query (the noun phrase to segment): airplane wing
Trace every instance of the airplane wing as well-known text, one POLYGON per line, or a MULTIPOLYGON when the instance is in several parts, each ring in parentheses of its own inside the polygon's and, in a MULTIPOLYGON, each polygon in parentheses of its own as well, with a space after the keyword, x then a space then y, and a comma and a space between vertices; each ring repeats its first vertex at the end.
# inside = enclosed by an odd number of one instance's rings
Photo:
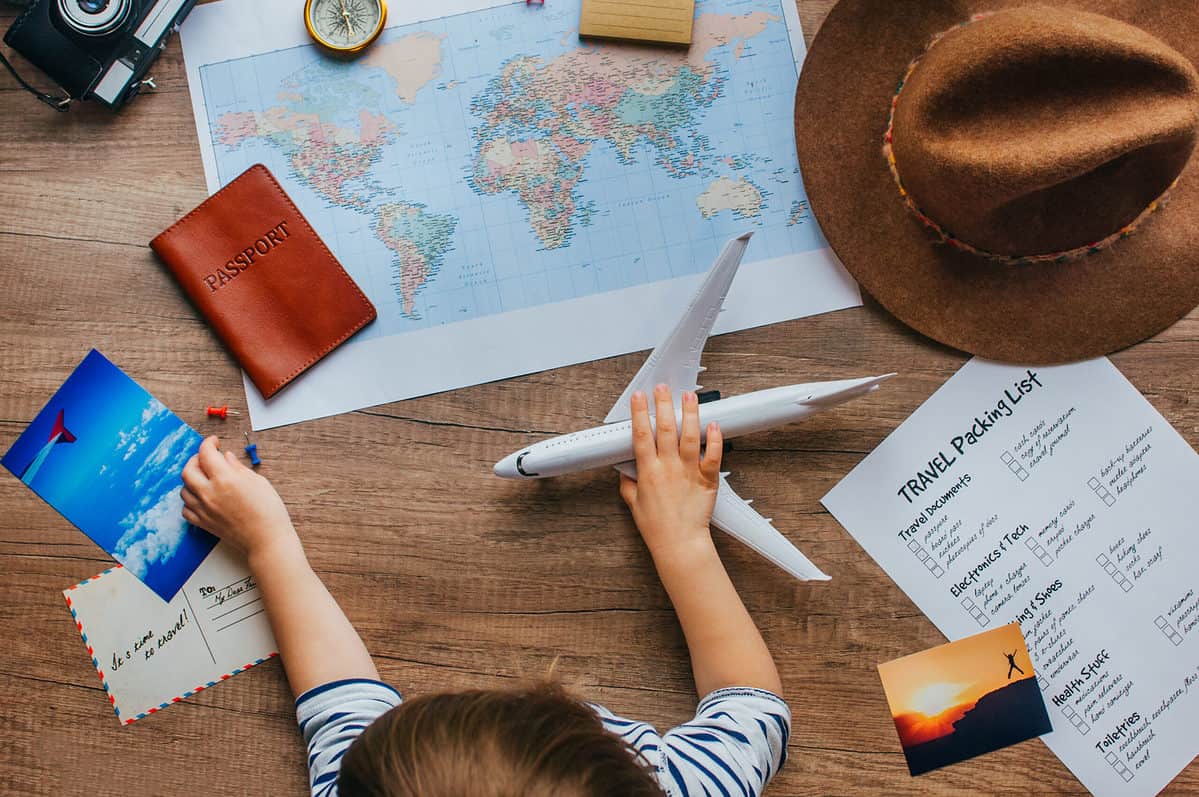
MULTIPOLYGON (((726 473, 722 473, 716 502, 711 519, 713 525, 737 539, 771 562, 799 580, 807 581, 830 580, 829 576, 819 569, 772 525, 771 521, 757 512, 728 485, 726 473)), ((615 466, 617 470, 635 479, 637 475, 636 465, 630 462, 615 466)))
POLYGON ((829 576, 819 569, 772 525, 771 521, 752 509, 749 502, 737 495, 722 476, 716 503, 711 520, 712 524, 740 541, 799 580, 830 580, 829 576))
POLYGON ((700 360, 704 346, 735 276, 752 233, 747 232, 727 243, 674 328, 663 342, 656 347, 605 418, 604 423, 620 422, 630 419, 629 403, 633 393, 639 389, 650 395, 656 385, 664 383, 670 386, 676 406, 681 404, 680 393, 697 389, 697 378, 701 369, 700 360))

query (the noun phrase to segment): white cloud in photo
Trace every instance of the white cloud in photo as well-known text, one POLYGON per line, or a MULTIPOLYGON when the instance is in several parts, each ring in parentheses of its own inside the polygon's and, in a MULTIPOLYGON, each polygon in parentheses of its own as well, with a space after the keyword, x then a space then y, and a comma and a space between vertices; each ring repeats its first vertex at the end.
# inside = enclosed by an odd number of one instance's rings
POLYGON ((127 462, 140 447, 148 441, 153 427, 161 417, 169 413, 169 409, 152 395, 143 410, 138 424, 132 428, 118 432, 118 437, 116 449, 118 453, 124 451, 122 459, 127 462))
POLYGON ((130 514, 120 523, 126 530, 114 547, 114 555, 137 577, 144 580, 150 567, 166 563, 174 556, 187 532, 188 525, 182 517, 183 504, 179 488, 166 493, 152 508, 138 514, 130 514))
POLYGON ((147 455, 138 468, 133 488, 140 491, 146 486, 150 494, 147 499, 157 493, 167 479, 176 479, 191 455, 191 429, 181 422, 177 428, 161 440, 155 448, 147 455))
POLYGON ((148 405, 143 409, 141 420, 141 425, 145 426, 152 420, 158 416, 167 414, 170 410, 160 401, 151 395, 148 405))
POLYGON ((188 524, 182 518, 181 482, 179 475, 194 446, 194 434, 187 425, 170 416, 169 408, 150 396, 136 424, 117 433, 115 455, 128 465, 110 464, 101 469, 101 474, 110 469, 126 474, 136 465, 132 480, 133 496, 138 502, 119 524, 122 532, 112 549, 114 556, 137 577, 144 580, 150 571, 167 564, 174 558, 188 531, 188 524), (152 438, 158 441, 151 446, 152 438))

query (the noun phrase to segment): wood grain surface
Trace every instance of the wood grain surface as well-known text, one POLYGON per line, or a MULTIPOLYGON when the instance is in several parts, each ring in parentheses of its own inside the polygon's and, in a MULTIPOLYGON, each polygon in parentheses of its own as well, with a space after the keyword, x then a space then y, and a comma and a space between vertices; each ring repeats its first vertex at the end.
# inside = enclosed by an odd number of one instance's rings
MULTIPOLYGON (((268 475, 287 501, 313 563, 375 654, 383 676, 408 694, 455 688, 500 686, 543 675, 555 660, 566 683, 616 711, 666 727, 690 717, 696 700, 682 635, 608 470, 527 485, 495 479, 490 465, 504 454, 546 436, 599 423, 644 356, 631 355, 262 432, 256 436, 268 475)), ((737 485, 835 578, 830 584, 800 585, 722 536, 717 545, 777 658, 795 719, 788 766, 774 781, 773 795, 1078 794, 1085 790, 1045 746, 1033 741, 915 779, 908 776, 875 669, 877 663, 943 642, 942 636, 818 502, 826 492, 964 363, 967 357, 929 342, 870 302, 864 307, 712 339, 705 361, 709 386, 736 393, 799 381, 901 371, 882 391, 799 425, 738 440, 730 459, 737 485)), ((203 418, 205 404, 244 405, 239 371, 146 245, 151 238, 207 196, 178 39, 174 37, 154 72, 159 88, 116 115, 88 103, 55 115, 0 74, 0 444, 5 450, 90 347, 98 348, 201 432, 240 438, 246 421, 203 418)), ((111 565, 109 557, 7 474, 0 485, 0 795, 305 794, 305 758, 282 668, 277 659, 128 728, 118 726, 65 607, 60 590, 111 565)), ((1112 359, 1193 446, 1199 438, 1199 317, 1195 315, 1112 359)), ((799 0, 809 41, 832 0, 799 0)), ((1168 792, 1199 795, 1199 769, 1192 765, 1168 792)), ((3 7, 0 26, 6 28, 16 11, 3 7)))

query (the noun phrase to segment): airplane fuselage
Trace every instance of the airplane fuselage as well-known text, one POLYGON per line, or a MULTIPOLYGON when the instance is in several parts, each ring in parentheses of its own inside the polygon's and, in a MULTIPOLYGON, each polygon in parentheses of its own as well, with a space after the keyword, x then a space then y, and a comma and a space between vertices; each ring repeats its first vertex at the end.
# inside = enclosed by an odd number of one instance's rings
MULTIPOLYGON (((630 421, 607 424, 541 441, 511 454, 495 465, 495 474, 506 478, 527 479, 552 477, 627 462, 634 459, 630 421)), ((701 404, 699 408, 701 438, 710 422, 718 423, 725 440, 799 421, 820 411, 821 407, 802 403, 816 395, 830 383, 792 385, 759 391, 701 404)), ((681 409, 676 408, 676 424, 680 419, 681 409)))

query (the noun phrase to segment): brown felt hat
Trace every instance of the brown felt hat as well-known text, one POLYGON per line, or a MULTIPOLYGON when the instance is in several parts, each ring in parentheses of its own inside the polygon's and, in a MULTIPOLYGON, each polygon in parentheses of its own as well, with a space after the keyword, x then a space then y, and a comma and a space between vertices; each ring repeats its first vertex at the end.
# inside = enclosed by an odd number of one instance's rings
POLYGON ((795 118, 798 155, 812 209, 834 251, 861 286, 903 322, 942 343, 992 359, 1033 363, 1059 362, 1106 354, 1156 334, 1199 304, 1199 0, 1078 0, 1074 2, 842 0, 829 14, 809 50, 797 89, 795 118))

